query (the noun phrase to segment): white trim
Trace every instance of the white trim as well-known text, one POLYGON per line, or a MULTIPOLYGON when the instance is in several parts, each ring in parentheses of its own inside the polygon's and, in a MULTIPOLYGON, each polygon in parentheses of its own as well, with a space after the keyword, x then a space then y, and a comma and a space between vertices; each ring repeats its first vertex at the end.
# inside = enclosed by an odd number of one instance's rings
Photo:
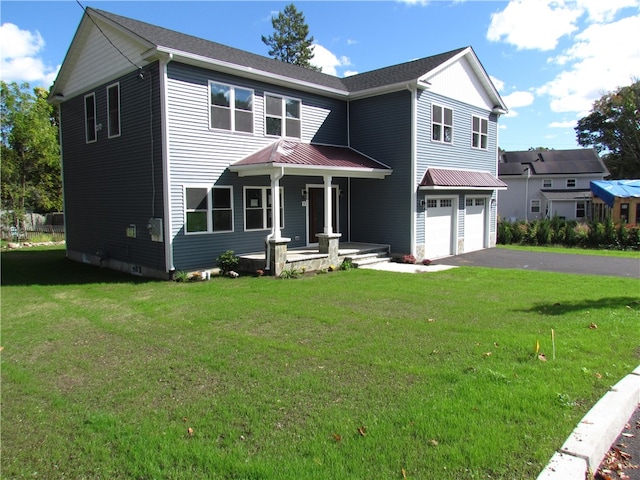
POLYGON ((263 122, 264 126, 264 130, 263 135, 268 138, 279 138, 301 140, 302 136, 302 111, 303 104, 302 99, 269 92, 265 91, 263 94, 264 102, 264 106, 263 110, 264 116, 263 122), (286 104, 287 100, 296 101, 299 105, 299 118, 297 119, 300 123, 300 137, 292 136, 287 134, 286 120, 288 119, 286 111, 286 104), (281 116, 279 117, 267 113, 267 97, 278 98, 281 100, 281 116), (278 118, 281 120, 281 134, 279 135, 267 134, 267 117, 278 118))
POLYGON ((454 111, 453 107, 449 107, 442 104, 432 103, 431 106, 430 141, 433 142, 448 145, 454 145, 454 111), (434 118, 433 111, 434 107, 438 107, 442 109, 442 119, 441 123, 434 122, 434 118), (433 129, 434 123, 441 126, 441 140, 435 140, 433 137, 433 129), (451 142, 444 141, 445 135, 445 128, 446 126, 450 127, 451 131, 451 142), (451 110, 451 125, 445 123, 445 109, 451 110))
POLYGON ((434 200, 448 199, 452 200, 451 210, 452 208, 451 223, 451 243, 448 255, 458 255, 458 247, 459 227, 458 223, 459 219, 458 207, 459 199, 459 195, 432 195, 434 196, 425 195, 424 198, 425 202, 424 215, 424 235, 425 255, 430 255, 427 250, 428 240, 428 234, 427 230, 428 224, 428 209, 434 207, 427 207, 427 202, 429 199, 434 200))
POLYGON ((160 58, 159 64, 160 112, 162 142, 162 153, 163 175, 164 179, 163 186, 164 230, 165 254, 165 267, 168 273, 175 270, 173 252, 173 244, 174 238, 172 230, 172 209, 171 188, 172 184, 171 179, 170 158, 169 154, 170 150, 168 108, 168 100, 167 77, 168 79, 167 65, 173 59, 170 55, 166 58, 160 58))
POLYGON ((478 115, 472 115, 471 124, 471 145, 472 149, 484 151, 488 151, 489 135, 489 122, 488 118, 484 118, 478 115), (480 130, 475 132, 473 123, 476 118, 479 120, 479 126, 480 130), (476 132, 479 136, 479 146, 475 146, 473 137, 476 132), (486 122, 487 130, 485 134, 482 133, 482 121, 486 122), (486 146, 482 148, 482 141, 483 135, 486 139, 486 146))
MULTIPOLYGON (((271 186, 256 185, 244 185, 243 190, 242 204, 243 206, 242 212, 243 218, 243 232, 253 232, 269 230, 273 228, 273 219, 271 228, 268 225, 268 216, 267 212, 269 207, 267 202, 268 198, 267 194, 271 192, 272 188, 271 186), (262 211, 262 216, 263 228, 254 228, 248 229, 246 222, 246 212, 247 208, 246 203, 246 192, 248 189, 259 190, 262 192, 261 197, 262 205, 260 208, 262 211)), ((280 186, 279 189, 281 194, 282 200, 280 203, 280 207, 282 210, 282 221, 280 225, 280 229, 285 228, 285 213, 284 209, 285 199, 284 187, 280 186)), ((272 203, 272 213, 273 211, 273 201, 272 203)))
MULTIPOLYGON (((311 242, 309 236, 309 212, 310 198, 309 189, 320 189, 324 191, 325 188, 325 184, 306 184, 305 188, 307 192, 307 196, 305 210, 305 228, 306 246, 316 246, 320 242, 311 242)), ((340 233, 340 204, 339 185, 335 185, 331 185, 333 198, 335 198, 336 224, 336 231, 332 233, 340 233)))
POLYGON ((85 131, 85 143, 88 144, 97 142, 98 138, 97 105, 95 92, 84 95, 83 100, 84 117, 85 131), (87 100, 89 97, 93 97, 93 105, 94 115, 93 119, 94 127, 94 139, 89 141, 88 119, 87 104, 87 100))
POLYGON ((121 136, 122 127, 121 118, 121 95, 120 82, 116 82, 106 87, 107 119, 107 123, 108 139, 116 138, 121 136), (111 131, 110 98, 110 90, 115 87, 117 87, 117 100, 118 104, 117 109, 118 117, 117 121, 118 125, 118 133, 113 135, 111 131))
MULTIPOLYGON (((484 199, 483 214, 484 229, 482 243, 482 248, 488 248, 490 245, 490 229, 491 221, 490 223, 491 210, 491 195, 472 195, 464 195, 465 215, 463 238, 465 238, 467 234, 467 224, 466 220, 467 212, 467 207, 466 203, 467 199, 474 200, 474 205, 476 199, 484 199)), ((468 252, 465 243, 465 253, 468 252)))
MULTIPOLYGON (((214 131, 219 131, 227 133, 236 133, 248 135, 255 135, 255 89, 243 87, 213 80, 208 80, 208 129, 214 131), (212 83, 230 88, 229 105, 228 109, 230 112, 230 129, 228 129, 213 127, 212 122, 212 110, 214 106, 211 102, 211 87, 212 83), (251 132, 248 132, 236 129, 236 111, 239 111, 235 106, 235 101, 236 89, 245 90, 251 92, 252 100, 251 104, 252 108, 250 112, 252 117, 251 132)), ((239 109, 243 112, 247 112, 249 111, 239 109)), ((216 108, 224 108, 219 106, 216 108)))
POLYGON ((411 188, 409 192, 410 198, 411 219, 410 226, 410 253, 415 255, 417 252, 417 226, 418 214, 417 187, 418 183, 417 174, 417 120, 418 116, 417 111, 418 107, 417 102, 417 89, 410 87, 411 99, 411 127, 410 131, 411 137, 411 163, 410 168, 411 184, 411 188))
POLYGON ((183 201, 184 223, 184 236, 207 234, 218 234, 233 233, 235 225, 234 196, 233 186, 227 185, 213 185, 205 183, 187 183, 183 185, 183 201), (187 209, 186 200, 186 193, 187 189, 205 189, 207 192, 207 229, 204 231, 188 232, 186 228, 187 220, 187 214, 191 210, 187 209), (214 222, 213 215, 215 208, 213 193, 214 189, 224 189, 229 191, 230 198, 231 222, 231 230, 214 230, 214 222))

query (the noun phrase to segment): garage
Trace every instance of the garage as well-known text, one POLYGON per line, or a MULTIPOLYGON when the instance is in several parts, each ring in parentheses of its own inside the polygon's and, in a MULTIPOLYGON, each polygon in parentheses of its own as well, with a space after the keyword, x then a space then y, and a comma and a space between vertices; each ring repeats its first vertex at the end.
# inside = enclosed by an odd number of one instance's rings
POLYGON ((486 197, 465 197, 465 204, 464 239, 464 253, 479 250, 485 248, 486 228, 487 223, 485 214, 487 201, 486 197))
POLYGON ((425 258, 437 258, 453 254, 455 218, 455 199, 450 197, 434 198, 427 197, 425 200, 425 258))

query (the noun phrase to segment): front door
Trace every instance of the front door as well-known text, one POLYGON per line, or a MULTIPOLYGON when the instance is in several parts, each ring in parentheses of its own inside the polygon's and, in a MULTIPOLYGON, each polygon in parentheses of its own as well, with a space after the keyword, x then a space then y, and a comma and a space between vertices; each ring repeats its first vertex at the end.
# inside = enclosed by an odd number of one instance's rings
MULTIPOLYGON (((308 187, 308 235, 307 244, 313 244, 318 243, 317 234, 324 233, 324 187, 308 187)), ((337 188, 332 188, 333 195, 332 202, 332 224, 333 232, 337 234, 337 207, 338 201, 337 188)))

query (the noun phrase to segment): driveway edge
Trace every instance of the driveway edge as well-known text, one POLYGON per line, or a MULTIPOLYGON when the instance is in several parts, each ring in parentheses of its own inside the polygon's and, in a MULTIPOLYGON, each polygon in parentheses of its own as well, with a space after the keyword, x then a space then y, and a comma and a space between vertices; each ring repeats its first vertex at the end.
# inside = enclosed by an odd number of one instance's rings
POLYGON ((640 403, 640 365, 634 371, 626 376, 612 387, 593 407, 582 419, 565 442, 559 451, 554 454, 549 463, 536 480, 585 480, 590 472, 596 472, 604 457, 640 403))

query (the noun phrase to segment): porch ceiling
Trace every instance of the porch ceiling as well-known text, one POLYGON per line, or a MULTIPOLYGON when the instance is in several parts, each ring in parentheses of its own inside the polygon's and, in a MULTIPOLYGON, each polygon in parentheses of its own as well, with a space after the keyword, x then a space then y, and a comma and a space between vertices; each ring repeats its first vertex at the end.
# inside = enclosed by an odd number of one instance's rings
POLYGON ((342 177, 367 178, 383 178, 393 172, 391 168, 371 158, 348 147, 309 144, 285 140, 280 140, 257 152, 246 157, 230 166, 230 171, 235 172, 240 176, 268 175, 276 170, 281 171, 286 175, 320 176, 327 175, 342 177))

